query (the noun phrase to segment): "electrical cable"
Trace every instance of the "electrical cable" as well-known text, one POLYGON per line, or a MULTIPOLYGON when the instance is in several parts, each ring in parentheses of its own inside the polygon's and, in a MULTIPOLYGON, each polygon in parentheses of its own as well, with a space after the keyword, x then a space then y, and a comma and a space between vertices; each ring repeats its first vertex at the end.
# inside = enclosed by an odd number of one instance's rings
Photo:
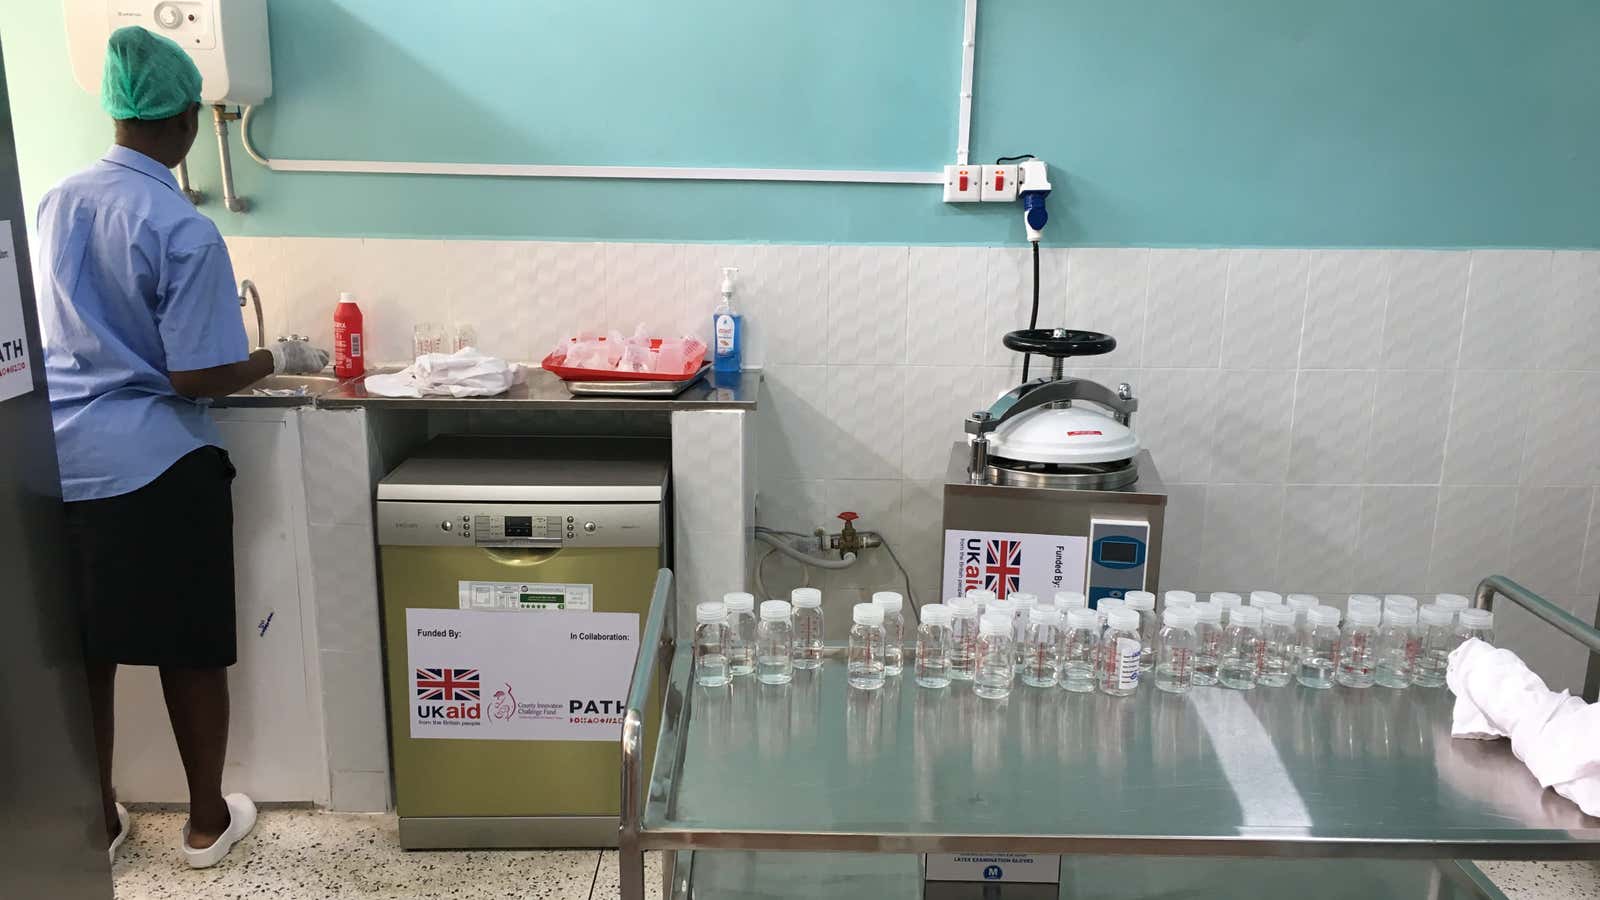
MULTIPOLYGON (((1040 266, 1039 241, 1032 241, 1032 304, 1028 328, 1032 330, 1037 328, 1038 315, 1040 298, 1040 266)), ((1028 379, 1031 354, 1025 352, 1022 370, 1022 382, 1026 383, 1028 379)))
POLYGON ((1020 155, 999 157, 996 161, 996 165, 1014 162, 1018 162, 1029 159, 1036 159, 1036 155, 1029 153, 1020 155))
POLYGON ((920 606, 916 598, 909 573, 898 557, 888 540, 880 535, 881 546, 885 549, 904 578, 906 591, 906 598, 910 604, 917 624, 921 624, 920 613, 920 606))

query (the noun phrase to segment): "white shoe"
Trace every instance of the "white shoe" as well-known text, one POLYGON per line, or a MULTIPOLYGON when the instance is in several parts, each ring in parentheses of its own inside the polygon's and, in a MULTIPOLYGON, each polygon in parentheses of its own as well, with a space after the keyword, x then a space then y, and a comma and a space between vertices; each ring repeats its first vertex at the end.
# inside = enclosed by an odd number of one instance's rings
POLYGON ((117 851, 129 835, 131 830, 131 819, 127 809, 121 802, 114 803, 119 826, 119 831, 110 843, 108 850, 109 861, 114 864, 117 851))
POLYGON ((230 823, 226 830, 211 846, 201 849, 191 848, 188 843, 189 823, 183 825, 181 849, 188 863, 192 868, 201 869, 213 866, 222 860, 237 842, 250 833, 257 821, 257 810, 252 800, 242 793, 228 794, 224 799, 230 811, 230 823))

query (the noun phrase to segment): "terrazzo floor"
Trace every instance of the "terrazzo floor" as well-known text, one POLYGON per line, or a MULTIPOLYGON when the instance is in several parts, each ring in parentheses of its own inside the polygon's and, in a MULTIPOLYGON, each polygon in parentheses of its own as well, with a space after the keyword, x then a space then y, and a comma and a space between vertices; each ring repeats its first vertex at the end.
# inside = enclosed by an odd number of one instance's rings
MULTIPOLYGON (((209 870, 191 870, 184 865, 177 848, 185 812, 134 811, 134 828, 113 869, 117 900, 298 900, 419 900, 426 897, 453 900, 607 900, 618 897, 615 851, 496 851, 406 852, 399 848, 394 815, 353 815, 294 809, 263 809, 255 831, 224 862, 209 870)), ((1512 900, 1600 900, 1600 863, 1499 863, 1480 864, 1512 900)), ((660 900, 659 860, 651 856, 647 880, 651 900, 660 900)))

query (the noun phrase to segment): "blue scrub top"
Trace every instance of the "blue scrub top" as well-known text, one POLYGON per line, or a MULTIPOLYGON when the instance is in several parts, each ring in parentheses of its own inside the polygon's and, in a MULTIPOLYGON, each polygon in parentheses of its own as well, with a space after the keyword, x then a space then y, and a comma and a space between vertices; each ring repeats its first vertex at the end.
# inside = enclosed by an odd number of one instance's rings
POLYGON ((183 398, 173 387, 167 374, 240 362, 250 355, 230 259, 218 229, 182 195, 169 169, 139 152, 114 145, 100 161, 60 183, 45 195, 38 210, 36 278, 45 361, 64 496, 70 502, 127 494, 148 484, 190 451, 222 442, 205 402, 183 398))

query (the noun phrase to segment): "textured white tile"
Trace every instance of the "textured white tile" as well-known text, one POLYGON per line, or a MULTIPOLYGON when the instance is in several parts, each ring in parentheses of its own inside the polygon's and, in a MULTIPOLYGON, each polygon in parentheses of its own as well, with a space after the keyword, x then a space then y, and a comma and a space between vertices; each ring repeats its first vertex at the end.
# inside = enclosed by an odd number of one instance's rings
MULTIPOLYGON (((279 262, 281 238, 231 236, 225 239, 236 284, 248 279, 255 285, 260 296, 265 335, 258 335, 253 306, 241 308, 240 312, 251 346, 263 346, 271 343, 279 336, 289 332, 289 298, 283 283, 283 276, 279 262)), ((332 308, 331 304, 328 309, 330 323, 332 308)))
POLYGON ((333 812, 362 813, 383 812, 391 808, 388 772, 336 771, 331 773, 331 808, 333 812))
POLYGON ((1475 250, 1472 256, 1459 364, 1462 369, 1519 369, 1536 368, 1544 351, 1540 345, 1541 321, 1549 310, 1552 252, 1520 250, 1475 250))
POLYGON ((1366 454, 1373 415, 1373 393, 1377 374, 1371 371, 1303 370, 1298 373, 1294 406, 1290 460, 1288 479, 1291 483, 1314 484, 1347 484, 1360 482, 1366 454))
POLYGON ((387 734, 385 714, 382 658, 377 646, 368 651, 359 653, 323 649, 319 655, 322 672, 324 713, 329 767, 335 770, 352 770, 382 771, 387 769, 387 734))
POLYGON ((1364 481, 1376 484, 1430 484, 1439 482, 1442 469, 1455 373, 1448 370, 1388 371, 1377 373, 1372 427, 1364 469, 1364 481))
POLYGON ((832 366, 828 368, 826 419, 835 429, 832 439, 825 441, 823 449, 827 459, 826 474, 834 478, 899 478, 902 465, 902 411, 904 407, 904 385, 900 366, 832 366))
POLYGON ((757 412, 758 468, 763 479, 820 478, 826 473, 829 460, 829 445, 842 439, 838 425, 828 417, 828 369, 822 366, 784 366, 770 366, 764 371, 763 388, 757 412))
POLYGON ((1148 299, 1142 363, 1147 366, 1176 367, 1216 367, 1220 359, 1225 300, 1228 280, 1228 252, 1224 250, 1158 250, 1150 250, 1148 299))
POLYGON ((1382 330, 1388 290, 1388 265, 1390 254, 1380 251, 1318 251, 1311 254, 1307 307, 1299 364, 1301 368, 1362 369, 1375 367, 1380 359, 1382 330))
MULTIPOLYGON (((363 308, 369 365, 412 360, 414 327, 421 322, 440 323, 448 328, 454 319, 449 300, 452 287, 445 273, 446 248, 443 240, 366 239, 361 241, 356 263, 357 278, 361 287, 356 293, 358 304, 365 300, 368 305, 363 308)), ((339 297, 336 292, 323 301, 331 333, 331 313, 339 297)))
POLYGON ((1516 524, 1513 534, 1508 575, 1533 591, 1553 600, 1569 601, 1577 596, 1580 572, 1593 499, 1593 487, 1523 487, 1518 490, 1516 524))
POLYGON ((1213 465, 1211 481, 1219 483, 1284 483, 1288 467, 1295 372, 1228 371, 1221 373, 1213 447, 1213 465))
POLYGON ((1553 253, 1550 301, 1547 313, 1539 318, 1542 324, 1538 354, 1540 368, 1591 371, 1600 369, 1600 251, 1561 251, 1553 253))
POLYGON ((1358 541, 1354 582, 1356 591, 1367 593, 1414 593, 1424 589, 1438 506, 1439 487, 1433 486, 1369 486, 1362 489, 1361 531, 1358 541))
POLYGON ((900 536, 895 547, 912 578, 920 602, 941 602, 941 565, 943 549, 943 480, 909 480, 901 481, 901 520, 900 536))
POLYGON ((365 414, 363 410, 325 410, 308 408, 302 411, 302 457, 305 469, 308 517, 310 524, 355 525, 371 529, 371 489, 365 414))
POLYGON ((1353 485, 1291 485, 1286 488, 1283 519, 1283 541, 1277 582, 1285 591, 1338 593, 1351 591, 1360 521, 1361 488, 1353 485))
POLYGON ((759 499, 758 523, 770 528, 808 534, 817 527, 835 528, 839 524, 834 518, 838 510, 828 510, 824 490, 825 481, 819 479, 791 479, 762 481, 759 499))
POLYGON ((910 248, 907 333, 907 362, 915 365, 972 366, 982 361, 989 252, 985 248, 915 247, 910 248))
POLYGON ((1171 482, 1206 482, 1211 476, 1221 372, 1211 369, 1145 369, 1133 384, 1141 406, 1132 419, 1133 425, 1143 447, 1149 450, 1164 480, 1171 482))
POLYGON ((546 310, 535 290, 538 244, 522 241, 444 241, 441 265, 453 322, 470 324, 478 335, 477 345, 483 352, 513 361, 539 362, 559 338, 545 328, 546 310))
POLYGON ((1471 256, 1465 252, 1399 251, 1390 255, 1389 296, 1385 318, 1382 363, 1385 368, 1398 369, 1454 368, 1458 357, 1471 256))
POLYGON ((1293 369, 1297 365, 1306 302, 1309 254, 1299 250, 1231 250, 1223 333, 1221 365, 1230 369, 1293 369))
POLYGON ((829 255, 826 246, 772 246, 759 247, 756 281, 762 299, 759 309, 761 321, 753 326, 765 332, 764 345, 768 364, 819 364, 827 362, 829 326, 828 306, 829 278, 829 255))
POLYGON ((682 322, 686 305, 683 245, 672 244, 640 244, 608 243, 604 245, 605 328, 619 330, 625 337, 632 334, 642 322, 652 334, 678 330, 682 322))
POLYGON ((915 479, 942 479, 946 472, 952 444, 964 440, 964 421, 972 412, 985 406, 990 401, 983 386, 970 368, 909 366, 901 369, 904 380, 903 439, 903 471, 905 477, 915 479))
POLYGON ((1501 484, 1517 482, 1521 468, 1528 416, 1520 411, 1527 405, 1536 376, 1531 373, 1463 370, 1457 373, 1443 472, 1444 484, 1501 484))
MULTIPOLYGON (((1021 355, 1002 346, 1002 338, 1007 332, 1028 328, 1033 288, 1031 250, 1018 248, 993 248, 988 251, 986 313, 984 360, 991 366, 1020 366, 1021 355)), ((1038 316, 1039 328, 1067 324, 1065 303, 1069 270, 1069 251, 1060 249, 1040 250, 1040 302, 1038 316)))
POLYGON ((1429 561, 1427 590, 1470 595, 1483 577, 1504 572, 1509 561, 1511 537, 1516 505, 1516 488, 1511 486, 1464 486, 1446 485, 1440 489, 1436 527, 1429 561))
POLYGON ((1181 589, 1210 590, 1202 581, 1204 573, 1202 565, 1205 533, 1206 486, 1202 484, 1169 484, 1161 551, 1161 567, 1159 582, 1162 590, 1181 589))
MULTIPOLYGON (((368 292, 360 264, 362 240, 350 238, 271 238, 267 268, 252 277, 261 292, 264 308, 279 307, 286 313, 285 332, 306 335, 320 346, 332 349, 332 316, 341 291, 353 291, 365 314, 376 319, 378 298, 368 292)), ((408 337, 399 360, 411 349, 408 337)))
POLYGON ((380 653, 379 599, 372 532, 368 528, 354 525, 310 525, 310 546, 316 612, 317 644, 320 649, 375 654, 380 653))
POLYGON ((745 478, 743 448, 743 413, 734 411, 677 411, 672 414, 672 473, 678 532, 726 527, 744 530, 745 478))
POLYGON ((1261 485, 1211 484, 1206 487, 1201 581, 1207 590, 1249 590, 1253 586, 1277 583, 1281 543, 1283 535, 1282 524, 1285 490, 1282 484, 1261 485))
POLYGON ((907 305, 909 251, 908 247, 832 246, 829 250, 828 328, 828 363, 837 365, 902 364, 906 357, 907 305))
POLYGON ((1069 252, 1065 321, 1070 328, 1106 333, 1117 339, 1117 348, 1108 354, 1074 359, 1076 365, 1098 368, 1140 365, 1149 281, 1149 251, 1141 249, 1076 248, 1069 252))
POLYGON ((530 293, 538 309, 532 339, 541 359, 556 342, 576 335, 581 331, 600 333, 607 329, 609 320, 606 305, 606 256, 603 244, 594 243, 537 242, 529 248, 534 256, 530 293))
POLYGON ((1528 484, 1592 484, 1600 479, 1600 373, 1550 372, 1529 376, 1534 386, 1532 396, 1523 401, 1528 423, 1527 444, 1523 461, 1522 482, 1528 484))

